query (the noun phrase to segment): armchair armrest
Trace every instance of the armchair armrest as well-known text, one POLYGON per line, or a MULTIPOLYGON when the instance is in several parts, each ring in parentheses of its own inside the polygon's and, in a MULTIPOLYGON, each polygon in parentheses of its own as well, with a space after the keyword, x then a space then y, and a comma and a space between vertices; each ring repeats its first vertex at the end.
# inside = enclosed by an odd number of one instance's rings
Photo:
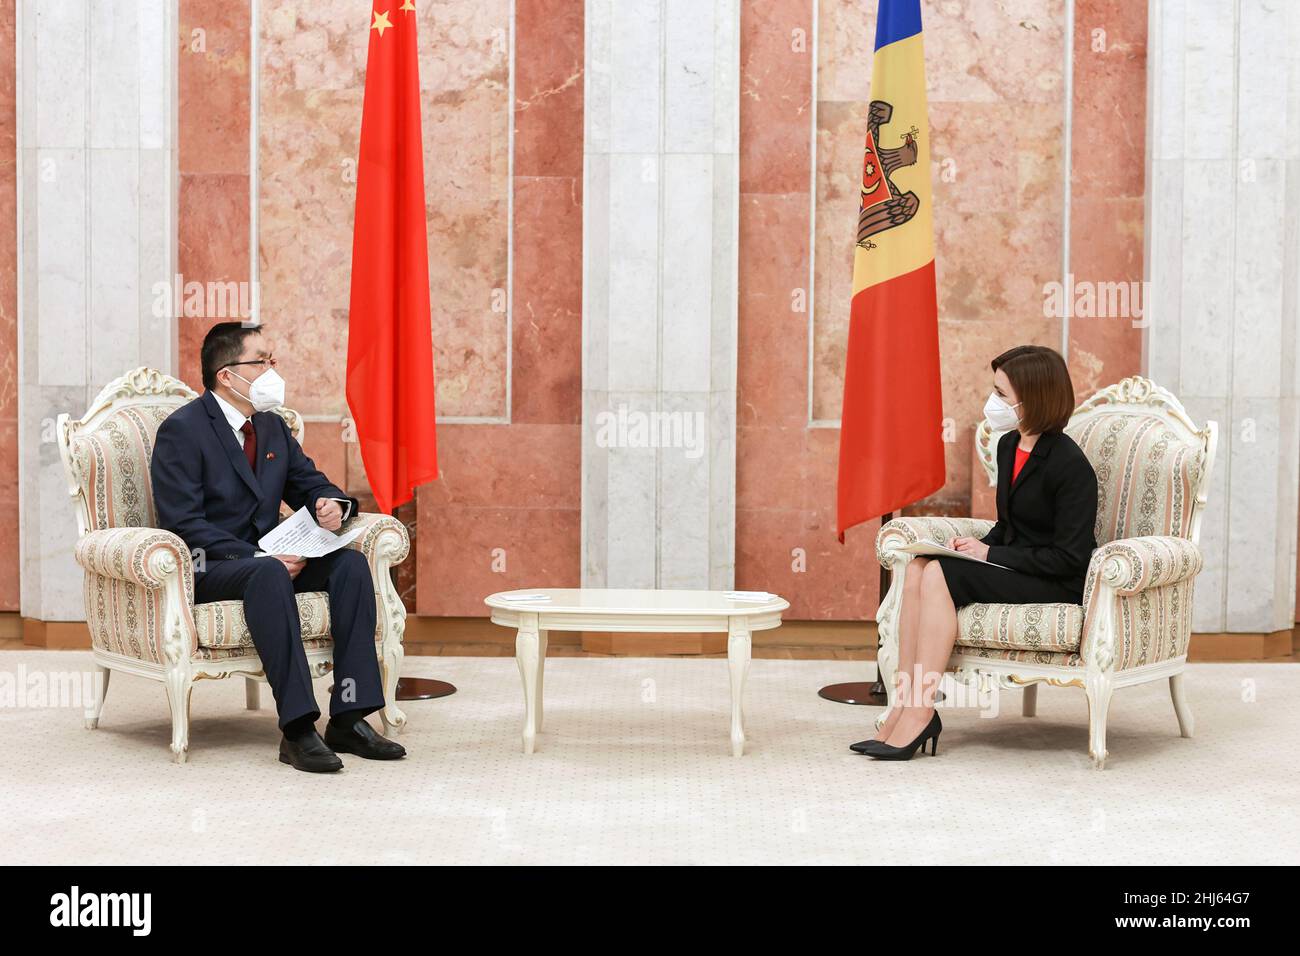
MULTIPOLYGON (((994 521, 980 518, 907 516, 892 519, 881 527, 876 540, 876 553, 880 564, 891 571, 891 581, 887 592, 883 596, 876 616, 879 644, 877 659, 878 673, 887 690, 888 698, 892 706, 896 694, 895 681, 899 659, 899 618, 905 576, 896 572, 913 556, 897 548, 921 541, 944 543, 950 538, 959 536, 982 537, 994 526, 994 521)), ((877 727, 883 723, 884 714, 878 718, 877 727)))
MULTIPOLYGON (((374 585, 377 609, 376 640, 396 662, 395 667, 400 665, 401 645, 405 626, 406 610, 392 579, 391 569, 408 557, 410 544, 408 532, 403 523, 388 514, 362 512, 350 519, 343 527, 347 530, 353 530, 360 524, 366 530, 346 547, 361 552, 368 561, 374 585)), ((393 721, 400 725, 406 719, 395 711, 400 720, 393 721)), ((386 697, 392 702, 392 693, 386 690, 386 697)))
POLYGON ((1096 549, 1091 557, 1084 588, 1085 623, 1080 652, 1084 662, 1104 673, 1168 661, 1186 654, 1191 634, 1192 587, 1204 563, 1200 550, 1192 541, 1174 536, 1143 536, 1112 541, 1096 549))
POLYGON ((151 589, 164 588, 172 575, 179 573, 187 602, 193 604, 193 559, 184 542, 178 535, 161 529, 141 527, 123 527, 91 531, 79 539, 74 548, 75 561, 88 572, 151 589))
POLYGON ((1087 575, 1090 579, 1095 575, 1118 594, 1128 596, 1150 588, 1159 587, 1190 579, 1202 570, 1204 562, 1199 547, 1190 540, 1174 536, 1142 536, 1111 541, 1094 550, 1087 575))
POLYGON ((364 554, 374 570, 381 567, 386 569, 405 560, 409 552, 409 535, 403 523, 388 514, 359 512, 345 524, 343 530, 351 531, 360 526, 366 529, 346 547, 364 554))
POLYGON ((368 561, 374 584, 377 615, 375 639, 380 656, 386 705, 380 714, 386 728, 404 729, 407 719, 396 703, 398 681, 404 657, 403 641, 407 612, 392 579, 391 568, 405 560, 409 552, 409 535, 403 523, 388 514, 362 512, 354 516, 344 526, 351 531, 360 524, 366 530, 346 547, 363 553, 368 561))
POLYGON ((876 541, 877 557, 883 567, 892 568, 894 560, 898 557, 896 548, 922 541, 944 544, 952 537, 983 537, 995 525, 993 520, 965 517, 935 517, 907 516, 892 519, 880 528, 876 541))
POLYGON ((169 673, 183 673, 198 643, 192 612, 194 592, 192 557, 183 540, 173 533, 156 528, 124 527, 94 530, 81 537, 74 547, 74 559, 86 571, 85 596, 87 622, 94 647, 123 656, 169 667, 169 673))

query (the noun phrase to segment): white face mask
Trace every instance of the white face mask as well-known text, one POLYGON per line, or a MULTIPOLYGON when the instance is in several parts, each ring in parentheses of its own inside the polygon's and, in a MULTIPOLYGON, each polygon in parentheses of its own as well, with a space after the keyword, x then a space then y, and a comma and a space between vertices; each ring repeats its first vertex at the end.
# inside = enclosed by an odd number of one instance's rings
POLYGON ((237 377, 251 386, 247 398, 258 412, 269 411, 279 407, 283 404, 285 396, 285 382, 274 369, 269 369, 251 382, 238 374, 231 372, 237 377))
POLYGON ((1014 405, 1008 405, 1002 397, 993 391, 985 403, 984 410, 985 417, 995 430, 1006 430, 1017 428, 1019 424, 1019 417, 1015 410, 1017 406, 1024 404, 1019 402, 1014 405))

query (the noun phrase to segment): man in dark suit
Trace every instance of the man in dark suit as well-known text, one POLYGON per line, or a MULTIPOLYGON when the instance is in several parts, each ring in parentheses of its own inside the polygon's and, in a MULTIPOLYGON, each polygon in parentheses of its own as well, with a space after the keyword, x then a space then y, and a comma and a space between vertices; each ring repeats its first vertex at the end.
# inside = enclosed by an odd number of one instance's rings
POLYGON ((227 321, 208 331, 200 352, 205 393, 168 416, 158 430, 150 469, 158 523, 181 537, 195 556, 195 602, 242 600, 247 624, 277 704, 281 731, 280 760, 306 772, 333 772, 343 767, 336 750, 375 760, 404 757, 405 748, 377 733, 364 718, 385 705, 375 646, 376 606, 369 564, 360 552, 345 548, 319 558, 263 554, 256 542, 278 523, 281 500, 295 510, 306 505, 321 527, 336 532, 358 509, 358 502, 330 482, 307 457, 282 418, 271 410, 283 403, 284 383, 260 328, 227 321), (321 590, 328 592, 335 682, 324 739, 316 732, 317 708, 301 634, 295 592, 321 590))

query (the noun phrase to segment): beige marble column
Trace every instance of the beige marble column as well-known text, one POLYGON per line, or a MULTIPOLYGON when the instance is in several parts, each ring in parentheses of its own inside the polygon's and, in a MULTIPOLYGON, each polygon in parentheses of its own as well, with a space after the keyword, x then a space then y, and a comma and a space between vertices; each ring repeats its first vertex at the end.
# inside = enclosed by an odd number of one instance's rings
POLYGON ((1200 632, 1269 632, 1291 627, 1294 619, 1298 472, 1300 421, 1297 416, 1297 306, 1300 285, 1300 4, 1253 0, 1151 0, 1149 18, 1148 161, 1146 227, 1147 319, 1143 343, 1146 374, 1178 395, 1196 421, 1212 418, 1220 422, 1220 442, 1201 539, 1207 566, 1197 582, 1193 625, 1200 632))
POLYGON ((583 262, 583 585, 599 587, 730 588, 734 579, 739 77, 739 0, 587 0, 583 262))
POLYGON ((172 372, 175 365, 173 322, 165 309, 155 309, 155 284, 169 281, 175 273, 175 0, 19 0, 17 7, 19 418, 19 508, 22 615, 48 621, 84 620, 81 572, 72 559, 76 524, 54 438, 53 423, 60 412, 82 413, 103 384, 142 363, 172 372))

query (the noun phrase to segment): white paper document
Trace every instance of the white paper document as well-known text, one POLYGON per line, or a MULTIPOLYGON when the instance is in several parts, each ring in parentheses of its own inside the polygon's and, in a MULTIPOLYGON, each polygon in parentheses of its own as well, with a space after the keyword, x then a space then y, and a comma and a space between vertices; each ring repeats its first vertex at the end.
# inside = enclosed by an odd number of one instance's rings
POLYGON ((899 547, 896 550, 916 555, 931 556, 948 556, 977 562, 1009 570, 1006 566, 982 560, 972 555, 960 552, 930 541, 921 541, 912 544, 899 547))
POLYGON ((291 555, 309 558, 323 556, 346 546, 358 537, 364 529, 364 525, 341 534, 324 529, 317 524, 305 505, 257 541, 259 548, 270 555, 291 555))
POLYGON ((727 599, 735 601, 761 603, 765 603, 775 599, 776 596, 766 591, 728 591, 723 593, 727 599))
POLYGON ((533 604, 550 602, 551 598, 549 595, 540 593, 532 593, 530 594, 507 594, 502 596, 504 600, 511 602, 528 603, 533 604))

